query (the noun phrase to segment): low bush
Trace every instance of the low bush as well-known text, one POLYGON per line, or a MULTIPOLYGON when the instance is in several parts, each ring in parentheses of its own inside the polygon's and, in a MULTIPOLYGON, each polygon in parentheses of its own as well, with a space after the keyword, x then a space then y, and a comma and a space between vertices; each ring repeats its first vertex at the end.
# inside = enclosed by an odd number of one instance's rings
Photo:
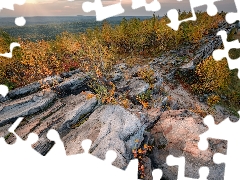
MULTIPOLYGON (((142 59, 146 57, 154 57, 169 50, 179 48, 183 45, 188 44, 195 44, 199 42, 203 36, 208 34, 215 28, 217 28, 220 22, 224 21, 224 16, 220 13, 210 18, 205 12, 197 12, 198 21, 189 21, 181 24, 178 31, 174 31, 165 24, 170 22, 166 15, 161 18, 155 15, 151 18, 146 20, 142 20, 135 18, 129 20, 123 19, 119 25, 111 26, 106 20, 101 27, 89 29, 83 33, 79 33, 73 34, 66 32, 58 35, 55 40, 41 40, 34 42, 22 40, 21 39, 15 40, 4 32, 0 33, 1 52, 8 52, 10 43, 16 41, 20 43, 21 47, 14 49, 13 58, 9 59, 0 57, 1 64, 0 73, 0 84, 11 84, 12 88, 23 86, 29 83, 40 79, 49 75, 54 75, 77 68, 87 71, 95 71, 94 67, 98 67, 103 73, 111 70, 113 65, 127 58, 130 63, 132 58, 137 59, 142 59)), ((192 12, 180 12, 180 19, 185 18, 190 16, 192 12)), ((134 63, 141 63, 137 61, 134 63)))

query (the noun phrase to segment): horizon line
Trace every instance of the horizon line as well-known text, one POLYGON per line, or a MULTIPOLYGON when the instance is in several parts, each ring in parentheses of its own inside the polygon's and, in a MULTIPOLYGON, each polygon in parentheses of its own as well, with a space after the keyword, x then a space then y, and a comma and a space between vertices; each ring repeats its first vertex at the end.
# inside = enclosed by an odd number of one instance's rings
MULTIPOLYGON (((23 17, 27 18, 28 17, 96 17, 96 15, 86 15, 88 16, 82 15, 40 15, 36 16, 22 16, 23 17)), ((108 18, 119 17, 136 17, 134 16, 138 17, 136 16, 141 17, 152 17, 149 15, 123 15, 119 16, 113 16, 108 18)), ((13 18, 22 17, 20 16, 0 16, 0 18, 13 18)))

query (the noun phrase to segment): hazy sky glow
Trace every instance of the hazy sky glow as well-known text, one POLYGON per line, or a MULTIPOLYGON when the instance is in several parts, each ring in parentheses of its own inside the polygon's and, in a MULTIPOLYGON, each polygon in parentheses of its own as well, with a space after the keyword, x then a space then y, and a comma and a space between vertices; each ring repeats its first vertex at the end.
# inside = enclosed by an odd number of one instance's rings
MULTIPOLYGON (((71 2, 66 0, 26 0, 25 4, 21 6, 15 5, 15 11, 8 10, 4 9, 0 12, 0 17, 5 17, 28 16, 67 16, 84 15, 86 16, 91 15, 95 15, 95 12, 87 13, 83 12, 82 7, 82 3, 88 1, 93 2, 95 0, 76 0, 71 2)), ((188 0, 183 0, 183 2, 177 2, 177 0, 159 0, 162 7, 160 11, 155 13, 161 16, 166 14, 169 9, 175 8, 188 11, 190 10, 190 5, 188 0)), ((153 12, 146 12, 144 8, 140 8, 136 10, 131 10, 131 0, 122 0, 122 5, 125 10, 125 13, 120 15, 124 15, 141 16, 148 15, 152 16, 153 12)), ((236 8, 233 0, 226 0, 228 1, 217 2, 216 5, 220 11, 231 12, 236 12, 236 8)), ((111 5, 120 2, 120 0, 102 0, 104 5, 111 5)), ((197 9, 204 11, 206 10, 206 5, 197 9)), ((147 0, 148 3, 153 0, 147 0)))

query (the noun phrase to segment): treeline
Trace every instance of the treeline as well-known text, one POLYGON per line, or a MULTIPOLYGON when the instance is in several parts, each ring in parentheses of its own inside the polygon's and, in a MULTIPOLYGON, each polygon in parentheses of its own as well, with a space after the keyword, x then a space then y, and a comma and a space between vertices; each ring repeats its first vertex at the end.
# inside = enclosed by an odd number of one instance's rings
MULTIPOLYGON (((8 59, 0 57, 1 64, 0 73, 0 84, 8 84, 11 88, 22 86, 34 81, 38 80, 46 76, 56 74, 76 68, 81 68, 84 70, 94 70, 97 68, 106 71, 111 69, 112 65, 124 59, 129 59, 129 57, 153 57, 172 49, 179 48, 183 45, 188 44, 198 43, 201 38, 211 32, 211 29, 218 27, 218 24, 224 20, 224 14, 220 13, 213 17, 209 17, 207 13, 203 12, 197 12, 197 21, 191 21, 182 23, 178 31, 174 31, 165 24, 170 22, 167 17, 158 17, 154 15, 151 19, 143 20, 135 18, 129 20, 123 19, 120 24, 113 27, 106 20, 103 24, 101 28, 97 27, 90 29, 83 33, 72 34, 67 32, 58 35, 55 40, 48 41, 42 40, 35 42, 20 40, 22 39, 15 40, 6 33, 1 31, 0 38, 0 52, 5 52, 9 51, 9 44, 14 41, 21 43, 21 48, 15 48, 13 59, 8 59)), ((181 12, 180 18, 183 19, 191 14, 187 12, 181 12)))

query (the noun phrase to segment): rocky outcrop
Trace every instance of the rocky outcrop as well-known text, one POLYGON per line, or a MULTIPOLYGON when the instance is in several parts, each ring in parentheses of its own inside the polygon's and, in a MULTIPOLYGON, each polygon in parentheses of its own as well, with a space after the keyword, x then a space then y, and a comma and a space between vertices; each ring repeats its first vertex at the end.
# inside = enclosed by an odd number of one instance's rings
POLYGON ((138 117, 132 113, 126 110, 122 107, 117 105, 114 106, 110 105, 105 105, 97 109, 93 112, 85 123, 71 131, 69 134, 62 138, 64 143, 67 154, 75 154, 83 152, 81 145, 82 140, 87 139, 91 139, 93 143, 90 149, 91 153, 102 159, 105 159, 105 155, 108 150, 115 150, 118 156, 116 160, 113 164, 122 169, 126 168, 129 161, 133 158, 132 153, 132 149, 139 147, 143 139, 143 134, 145 127, 138 117))
POLYGON ((84 74, 85 73, 77 73, 68 78, 64 81, 56 86, 55 85, 52 89, 57 92, 58 96, 62 97, 66 96, 70 94, 77 94, 81 92, 81 91, 88 90, 89 88, 87 85, 87 84, 90 79, 90 77, 89 76, 84 74))
POLYGON ((59 135, 63 137, 64 136, 69 132, 70 132, 72 126, 76 124, 90 113, 93 111, 97 104, 97 99, 94 97, 88 100, 87 101, 85 97, 82 97, 79 101, 79 103, 74 107, 75 108, 70 110, 65 113, 65 119, 63 123, 59 129, 58 128, 59 135))
MULTIPOLYGON (((48 91, 44 90, 19 99, 5 102, 1 104, 1 119, 0 123, 1 127, 1 135, 6 136, 9 125, 19 116, 27 116, 16 130, 17 134, 25 140, 30 132, 36 133, 39 137, 38 143, 33 144, 34 149, 45 156, 55 143, 51 141, 46 137, 48 130, 55 129, 59 132, 61 138, 64 143, 67 155, 82 153, 81 142, 85 139, 91 139, 93 142, 90 149, 90 153, 104 160, 107 150, 113 150, 117 152, 117 158, 113 164, 120 168, 125 169, 130 161, 133 157, 132 150, 140 148, 147 144, 154 147, 150 153, 144 157, 144 179, 148 180, 152 179, 151 171, 156 168, 163 169, 165 179, 176 179, 177 175, 177 167, 169 167, 166 163, 166 158, 169 154, 186 157, 186 176, 194 178, 198 178, 198 170, 200 166, 207 165, 210 169, 210 177, 213 179, 224 177, 218 172, 224 172, 224 166, 214 164, 211 158, 215 152, 226 153, 226 143, 219 141, 211 141, 209 150, 203 152, 199 150, 197 144, 200 134, 207 130, 202 121, 202 118, 188 110, 167 110, 170 109, 175 109, 175 100, 179 101, 178 108, 190 108, 195 101, 190 102, 187 95, 175 94, 168 89, 160 75, 156 79, 153 89, 157 87, 152 94, 157 107, 152 107, 148 109, 139 108, 139 103, 128 108, 124 108, 119 105, 104 105, 99 102, 93 92, 84 90, 91 88, 87 87, 88 77, 80 73, 76 73, 56 85, 53 84, 48 91), (172 96, 166 95, 166 93, 172 93, 172 96), (56 94, 61 91, 60 95, 56 94)), ((126 91, 132 92, 132 97, 136 96, 145 92, 149 89, 149 84, 142 79, 130 76, 129 85, 123 78, 116 83, 117 88, 122 84, 126 83, 127 87, 117 89, 116 93, 120 94, 126 91)), ((14 138, 10 135, 7 139, 7 143, 14 143, 14 138)))
POLYGON ((56 97, 56 95, 54 92, 50 91, 51 92, 41 92, 34 94, 22 99, 13 101, 9 103, 5 103, 1 104, 0 109, 0 117, 1 121, 0 122, 0 126, 3 126, 7 124, 12 123, 19 117, 22 117, 31 115, 45 109, 48 106, 53 102, 56 97))
MULTIPOLYGON (((130 67, 124 63, 114 66, 113 71, 105 76, 93 81, 90 74, 83 73, 79 69, 46 78, 23 87, 10 91, 6 98, 0 98, 0 137, 4 136, 8 143, 13 143, 15 139, 9 134, 8 129, 17 118, 24 116, 23 122, 17 127, 16 132, 21 138, 26 139, 29 133, 36 133, 39 137, 38 143, 33 144, 34 149, 45 156, 54 145, 45 135, 51 129, 56 129, 59 133, 68 155, 82 153, 81 142, 85 139, 92 139, 90 153, 104 160, 107 150, 115 150, 118 156, 113 164, 120 168, 124 169, 133 157, 132 149, 143 148, 146 144, 153 147, 152 151, 143 157, 145 180, 152 179, 151 171, 156 168, 162 169, 164 173, 164 178, 172 180, 177 178, 177 167, 169 167, 166 163, 166 158, 169 154, 186 157, 186 176, 193 178, 198 178, 198 170, 200 166, 207 165, 210 169, 209 179, 222 179, 224 170, 224 165, 217 165, 212 162, 212 157, 215 152, 226 153, 226 142, 214 140, 209 140, 210 148, 205 151, 200 151, 197 145, 200 134, 207 130, 202 121, 202 117, 194 113, 204 114, 210 107, 191 94, 179 83, 175 88, 169 81, 176 81, 175 75, 180 69, 181 73, 193 71, 194 67, 204 58, 212 53, 213 49, 221 44, 219 38, 210 38, 209 42, 200 47, 197 53, 183 50, 167 53, 151 61, 144 67, 138 66, 130 67), (113 104, 102 104, 101 97, 114 99, 113 104), (92 83, 99 83, 97 88, 88 85, 92 83), (110 93, 106 91, 109 87, 112 88, 110 93), (140 75, 143 67, 146 71, 140 75), (139 101, 140 95, 142 99, 139 101)), ((230 115, 221 107, 216 107, 217 119, 223 119, 230 115)))
POLYGON ((150 157, 153 168, 158 168, 163 169, 163 177, 167 179, 177 179, 178 169, 177 167, 171 167, 167 166, 166 161, 166 157, 170 154, 176 157, 184 156, 186 159, 186 169, 185 173, 186 177, 195 178, 199 178, 198 170, 202 166, 208 166, 210 169, 210 173, 208 179, 215 180, 219 179, 224 179, 223 175, 224 169, 224 165, 218 165, 212 162, 212 157, 216 152, 226 154, 226 142, 222 141, 211 140, 209 149, 205 151, 201 151, 198 147, 199 135, 208 130, 208 128, 204 125, 201 117, 187 110, 170 110, 172 111, 167 111, 162 114, 160 119, 154 126, 150 131, 151 135, 154 139, 154 147, 150 157), (219 144, 218 148, 216 148, 216 144, 219 144), (220 175, 219 172, 223 172, 220 175))
POLYGON ((194 77, 194 72, 198 64, 208 57, 211 56, 214 50, 219 49, 222 44, 222 40, 220 36, 216 36, 215 32, 217 32, 221 30, 225 30, 228 34, 234 28, 233 26, 228 24, 225 22, 224 22, 219 25, 219 29, 212 31, 214 32, 213 34, 203 38, 203 39, 198 43, 203 44, 195 53, 195 55, 192 59, 192 60, 185 64, 180 67, 177 72, 179 73, 181 77, 187 77, 189 78, 185 78, 188 82, 189 83, 195 82, 193 81, 195 80, 188 77, 194 77))
POLYGON ((36 92, 40 90, 41 86, 42 85, 38 82, 35 82, 21 88, 18 88, 13 90, 9 92, 8 97, 12 99, 16 99, 20 97, 24 97, 25 96, 36 92))

